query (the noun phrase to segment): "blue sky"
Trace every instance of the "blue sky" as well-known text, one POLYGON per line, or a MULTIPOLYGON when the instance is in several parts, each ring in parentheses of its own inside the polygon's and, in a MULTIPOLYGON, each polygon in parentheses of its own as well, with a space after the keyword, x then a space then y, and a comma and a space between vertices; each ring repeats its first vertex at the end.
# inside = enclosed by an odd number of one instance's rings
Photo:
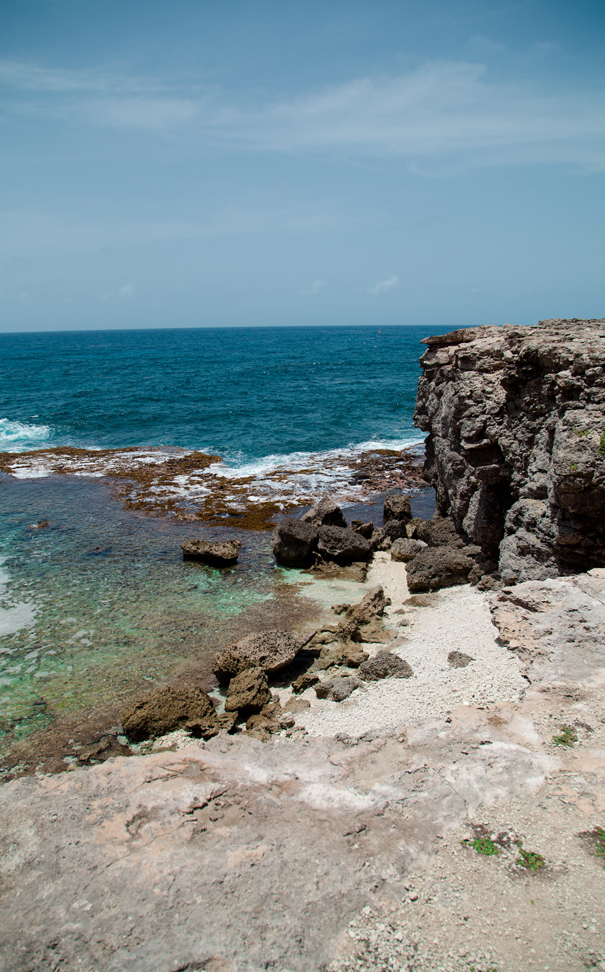
POLYGON ((529 324, 551 316, 605 317, 604 231, 605 126, 605 3, 588 0, 371 0, 208 2, 201 0, 12 0, 0 9, 0 105, 3 135, 0 147, 0 329, 7 331, 84 328, 363 324, 473 325, 483 323, 529 324))

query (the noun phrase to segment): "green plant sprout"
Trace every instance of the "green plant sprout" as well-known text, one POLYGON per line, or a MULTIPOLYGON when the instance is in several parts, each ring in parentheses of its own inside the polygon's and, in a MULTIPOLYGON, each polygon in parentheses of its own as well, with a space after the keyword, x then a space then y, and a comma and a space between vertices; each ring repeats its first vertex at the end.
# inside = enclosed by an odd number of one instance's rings
POLYGON ((578 736, 572 727, 568 725, 564 725, 560 727, 560 734, 553 736, 553 740, 555 744, 571 748, 578 740, 578 736))
POLYGON ((605 454, 605 432, 604 430, 601 434, 600 439, 600 446, 599 450, 600 454, 605 454))
POLYGON ((590 434, 590 430, 586 429, 580 429, 582 430, 577 430, 577 433, 579 437, 584 437, 589 435, 590 434))
POLYGON ((490 837, 478 837, 471 841, 466 841, 465 843, 472 848, 479 854, 490 856, 499 854, 500 850, 490 837))
POLYGON ((530 851, 526 851, 519 843, 519 856, 516 861, 516 865, 523 867, 527 870, 535 871, 545 866, 545 861, 542 855, 536 852, 530 851))

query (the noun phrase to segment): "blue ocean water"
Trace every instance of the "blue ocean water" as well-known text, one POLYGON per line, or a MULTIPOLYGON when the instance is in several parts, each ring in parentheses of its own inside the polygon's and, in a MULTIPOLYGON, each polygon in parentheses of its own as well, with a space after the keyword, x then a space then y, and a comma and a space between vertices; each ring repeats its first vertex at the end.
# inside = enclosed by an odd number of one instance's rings
POLYGON ((239 465, 266 457, 356 447, 368 443, 399 447, 423 438, 411 424, 422 348, 418 341, 436 329, 402 325, 398 327, 303 327, 56 332, 0 335, 0 451, 20 451, 58 445, 104 448, 178 446, 221 455, 229 465, 239 465))

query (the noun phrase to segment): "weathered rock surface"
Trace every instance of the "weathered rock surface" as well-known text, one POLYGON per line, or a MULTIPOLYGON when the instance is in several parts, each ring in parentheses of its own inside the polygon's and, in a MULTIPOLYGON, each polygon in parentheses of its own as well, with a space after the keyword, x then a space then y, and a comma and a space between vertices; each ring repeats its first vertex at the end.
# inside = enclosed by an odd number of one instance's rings
POLYGON ((389 677, 404 678, 410 678, 413 674, 411 667, 406 661, 388 651, 380 651, 373 657, 363 662, 358 671, 359 677, 366 681, 375 681, 389 677))
POLYGON ((225 706, 226 711, 230 712, 236 711, 243 715, 260 712, 271 699, 271 695, 266 676, 261 668, 251 668, 243 671, 230 681, 225 706))
POLYGON ((413 592, 438 589, 468 582, 470 573, 476 566, 476 561, 473 555, 480 552, 478 547, 469 547, 462 549, 446 546, 440 547, 427 547, 414 557, 407 567, 407 578, 409 590, 413 592))
POLYGON ((213 672, 221 682, 226 682, 248 668, 259 668, 270 675, 290 665, 300 651, 313 635, 302 635, 279 630, 265 632, 253 633, 241 639, 233 645, 227 646, 216 654, 213 663, 213 672))
POLYGON ((408 522, 412 519, 411 508, 411 504, 409 496, 393 493, 386 496, 383 507, 383 518, 385 522, 391 520, 398 520, 408 522))
POLYGON ((463 668, 468 666, 474 659, 470 656, 463 652, 457 651, 452 651, 448 653, 448 662, 451 667, 456 668, 463 668))
POLYGON ((202 539, 192 539, 183 542, 181 545, 184 559, 194 559, 212 566, 220 567, 230 565, 236 562, 242 546, 241 542, 237 540, 210 542, 202 539))
POLYGON ((401 520, 389 520, 385 525, 374 533, 371 538, 371 546, 372 550, 388 550, 394 541, 401 538, 407 538, 407 524, 401 520))
POLYGON ((366 523, 359 519, 351 520, 350 528, 368 540, 370 540, 375 530, 374 524, 370 522, 366 523))
POLYGON ((334 526, 343 528, 347 528, 347 523, 341 508, 328 497, 324 495, 320 501, 302 516, 301 521, 317 527, 324 526, 334 526))
POLYGON ((317 544, 318 553, 325 559, 334 561, 339 564, 346 565, 356 561, 368 561, 372 555, 372 550, 369 542, 361 534, 349 529, 332 526, 321 526, 319 530, 319 538, 317 544))
POLYGON ((404 538, 399 538, 392 543, 390 550, 391 559, 397 562, 401 562, 408 563, 427 546, 426 542, 417 540, 404 538))
POLYGON ((172 685, 155 690, 125 709, 121 718, 122 726, 127 737, 134 742, 156 737, 173 731, 180 728, 189 728, 193 726, 205 726, 216 721, 215 709, 209 696, 201 688, 178 685, 172 685))
POLYGON ((354 690, 362 687, 363 683, 356 676, 343 676, 324 680, 315 685, 315 691, 318 698, 339 702, 343 701, 350 696, 354 690))
POLYGON ((325 670, 331 667, 340 666, 356 668, 366 661, 369 657, 367 652, 360 648, 358 644, 352 643, 348 643, 339 645, 333 648, 325 648, 321 650, 320 658, 314 663, 314 670, 319 671, 325 670))
POLYGON ((461 549, 465 544, 465 540, 460 535, 456 528, 454 521, 451 517, 443 517, 436 515, 433 519, 425 521, 420 521, 416 526, 416 530, 417 538, 431 547, 448 546, 461 549))
POLYGON ((478 544, 486 555, 498 560, 502 577, 506 583, 560 576, 605 564, 605 320, 552 320, 531 327, 495 326, 472 328, 425 339, 428 348, 421 361, 424 372, 419 384, 415 423, 428 434, 424 478, 436 489, 439 512, 452 516, 457 528, 478 544))
POLYGON ((277 561, 285 566, 302 568, 310 566, 313 561, 318 538, 318 529, 315 525, 298 520, 292 517, 285 517, 276 526, 272 535, 272 551, 277 561))

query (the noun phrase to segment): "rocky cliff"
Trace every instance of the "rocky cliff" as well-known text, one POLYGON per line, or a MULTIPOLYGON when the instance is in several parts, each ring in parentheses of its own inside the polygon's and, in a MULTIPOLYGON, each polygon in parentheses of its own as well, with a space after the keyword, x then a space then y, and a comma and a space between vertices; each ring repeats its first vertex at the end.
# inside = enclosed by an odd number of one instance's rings
POLYGON ((452 516, 459 530, 482 548, 484 553, 498 562, 501 575, 506 583, 549 578, 605 566, 605 320, 550 319, 531 327, 489 326, 458 330, 426 339, 414 422, 428 434, 424 477, 436 490, 439 513, 452 516))

